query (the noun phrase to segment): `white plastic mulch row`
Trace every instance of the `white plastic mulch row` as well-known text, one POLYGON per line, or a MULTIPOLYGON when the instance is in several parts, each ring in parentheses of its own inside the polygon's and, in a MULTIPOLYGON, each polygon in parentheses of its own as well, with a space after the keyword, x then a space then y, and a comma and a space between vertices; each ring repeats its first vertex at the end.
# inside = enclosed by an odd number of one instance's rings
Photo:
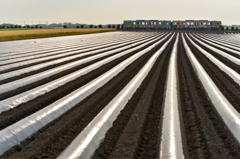
POLYGON ((161 143, 160 141, 159 150, 159 158, 184 158, 183 144, 181 130, 180 121, 179 102, 178 104, 179 98, 178 90, 177 65, 177 55, 178 35, 171 54, 170 61, 168 71, 166 87, 164 103, 163 108, 163 112, 162 125, 161 132, 159 136, 161 143))
MULTIPOLYGON (((46 67, 60 63, 74 59, 88 55, 94 54, 100 51, 98 50, 95 51, 74 55, 62 58, 48 62, 43 63, 35 65, 21 69, 10 72, 5 73, 0 75, 0 81, 9 78, 21 75, 21 74, 28 73, 32 71, 35 71, 43 68, 46 67)), ((146 38, 142 39, 141 39, 129 42, 130 43, 126 43, 126 45, 131 44, 130 46, 134 46, 135 45, 131 43, 134 43, 140 41, 145 39, 146 38)), ((152 39, 147 36, 146 39, 150 39, 152 39)), ((113 50, 111 51, 107 51, 110 52, 115 51, 113 50)), ((120 49, 115 49, 118 50, 120 49)), ((5 67, 6 69, 6 66, 5 67)))
POLYGON ((231 38, 229 39, 226 34, 222 35, 217 35, 211 36, 213 35, 208 35, 208 37, 214 38, 215 40, 215 38, 222 41, 230 43, 235 45, 240 46, 240 42, 237 41, 231 38))
MULTIPOLYGON (((216 47, 219 47, 220 48, 228 51, 237 54, 237 55, 240 55, 240 52, 223 46, 226 46, 226 44, 220 43, 219 44, 216 44, 217 42, 214 43, 213 42, 211 42, 211 40, 208 39, 209 40, 202 38, 195 34, 196 37, 197 37, 203 41, 207 42, 212 45, 216 47), (219 44, 221 44, 220 46, 219 44), (223 45, 222 47, 221 45, 223 45)), ((227 45, 228 47, 229 45, 227 45)))
MULTIPOLYGON (((32 41, 32 44, 29 43, 28 40, 25 40, 25 43, 21 41, 15 42, 16 43, 21 43, 18 45, 13 45, 11 41, 11 45, 6 45, 6 47, 5 47, 0 44, 0 47, 5 49, 0 51, 1 54, 14 54, 17 52, 25 53, 35 51, 43 51, 48 49, 52 49, 58 47, 65 47, 78 45, 87 42, 89 42, 89 38, 87 39, 82 37, 84 36, 82 34, 81 37, 77 37, 73 40, 68 39, 66 40, 58 37, 54 39, 59 39, 58 41, 53 40, 49 40, 51 41, 44 39, 39 41, 46 41, 43 43, 44 42, 38 43, 34 43, 40 39, 29 40, 30 41, 32 41)), ((112 35, 108 33, 95 35, 95 39, 106 39, 110 36, 109 35, 112 37, 121 36, 127 34, 131 34, 129 33, 122 32, 120 33, 116 33, 115 31, 114 35, 112 31, 112 35)), ((89 34, 90 35, 86 35, 91 39, 93 36, 89 34)), ((52 39, 51 38, 47 38, 50 39, 52 39)), ((53 39, 55 38, 52 38, 53 39)))
MULTIPOLYGON (((134 44, 113 50, 100 54, 99 54, 83 59, 72 62, 58 67, 42 72, 14 81, 1 85, 0 86, 0 94, 13 90, 17 89, 17 88, 25 86, 34 82, 38 81, 56 74, 70 69, 78 66, 83 64, 97 59, 103 57, 125 50, 127 50, 122 53, 121 53, 107 59, 115 59, 116 57, 120 57, 131 52, 147 45, 157 39, 153 39, 159 36, 157 36, 156 36, 149 39, 134 43, 134 44), (138 45, 141 45, 135 48, 134 47, 138 45)), ((22 72, 18 71, 14 71, 9 73, 3 74, 1 78, 0 79, 5 79, 11 77, 13 77, 24 71, 29 71, 27 72, 34 70, 30 66, 27 70, 25 69, 24 68, 22 72)), ((93 64, 98 67, 93 67, 96 68, 97 68, 107 63, 96 63, 100 65, 93 64)), ((162 37, 161 35, 158 39, 162 37)), ((1 110, 1 105, 0 108, 1 110)))
POLYGON ((50 55, 54 54, 61 53, 65 52, 78 50, 90 47, 102 46, 102 47, 107 44, 112 44, 112 45, 120 43, 125 41, 134 40, 137 38, 139 38, 139 39, 147 35, 141 35, 135 34, 137 35, 126 35, 126 38, 122 37, 112 38, 107 39, 103 39, 99 42, 100 41, 95 42, 91 42, 82 44, 79 44, 74 46, 70 46, 62 48, 56 47, 50 50, 49 49, 47 50, 37 51, 33 51, 26 53, 21 52, 19 53, 12 54, 7 56, 1 55, 3 57, 0 57, 0 61, 13 59, 17 58, 30 56, 38 54, 40 54, 43 56, 50 55))
POLYGON ((240 65, 240 59, 237 58, 233 56, 226 53, 225 52, 211 46, 205 43, 204 43, 196 38, 190 34, 191 37, 204 46, 215 52, 231 61, 236 64, 239 65, 240 65))
POLYGON ((239 47, 235 47, 231 45, 224 43, 221 41, 220 42, 216 40, 214 40, 208 37, 204 36, 200 34, 194 34, 197 35, 203 39, 203 38, 209 41, 216 43, 216 46, 219 45, 223 48, 227 47, 225 48, 230 50, 227 51, 231 51, 233 50, 231 49, 236 49, 232 51, 234 51, 238 50, 237 51, 239 55, 240 54, 239 50, 240 52, 240 48, 239 47))
POLYGON ((37 112, 27 117, 8 127, 0 131, 0 155, 1 155, 12 147, 23 141, 30 136, 35 133, 40 129, 47 124, 51 122, 66 112, 101 87, 109 81, 115 76, 140 57, 156 47, 163 40, 160 40, 147 48, 137 53, 132 56, 111 69, 97 78, 66 96, 37 112))
MULTIPOLYGON (((0 65, 5 65, 7 64, 14 63, 22 61, 34 59, 44 57, 49 56, 50 59, 52 59, 56 58, 73 54, 85 52, 90 51, 97 49, 100 49, 104 47, 115 47, 112 45, 121 45, 119 46, 116 47, 120 47, 120 46, 125 44, 122 43, 127 42, 128 42, 135 39, 126 39, 128 40, 123 40, 115 42, 113 40, 112 43, 106 42, 108 43, 103 42, 103 44, 99 46, 96 46, 88 48, 83 47, 81 48, 73 48, 65 50, 57 51, 53 51, 44 53, 40 53, 36 54, 36 52, 31 53, 27 54, 30 56, 26 56, 22 57, 21 55, 17 55, 21 57, 17 58, 15 58, 7 60, 1 61, 0 65)), ((139 37, 132 37, 136 39, 139 37)), ((7 57, 2 57, 5 58, 7 57)))
POLYGON ((50 60, 67 56, 70 56, 75 54, 79 54, 78 56, 80 57, 97 53, 106 51, 120 47, 125 45, 128 44, 132 43, 131 41, 124 44, 119 44, 114 46, 108 45, 111 47, 102 48, 101 46, 97 47, 91 48, 69 52, 61 54, 48 57, 36 58, 31 60, 19 62, 6 65, 0 66, 0 71, 2 71, 10 69, 17 67, 23 66, 36 63, 39 62, 44 62, 42 61, 50 60), (97 50, 92 50, 95 49, 97 50))
POLYGON ((192 44, 202 53, 210 60, 218 67, 227 74, 237 83, 240 85, 240 75, 235 71, 230 68, 220 61, 210 54, 195 43, 189 38, 187 34, 186 35, 192 44))
POLYGON ((188 57, 192 65, 208 96, 218 114, 237 142, 239 145, 240 143, 240 115, 234 108, 231 104, 224 96, 214 83, 201 65, 195 57, 188 46, 186 42, 184 37, 182 35, 184 47, 186 51, 188 57))
POLYGON ((70 159, 79 158, 91 158, 91 157, 100 144, 108 130, 111 128, 113 123, 116 119, 120 112, 124 108, 135 92, 147 75, 153 66, 159 56, 164 50, 172 39, 174 35, 152 56, 144 66, 138 73, 122 90, 90 123, 88 125, 74 140, 65 150, 58 158, 60 159, 64 159, 66 158, 70 159))
POLYGON ((211 40, 218 41, 219 42, 228 44, 239 48, 240 46, 240 44, 236 42, 231 41, 221 38, 217 37, 217 35, 211 36, 212 35, 208 36, 210 35, 200 34, 201 35, 204 37, 207 37, 211 39, 211 40))

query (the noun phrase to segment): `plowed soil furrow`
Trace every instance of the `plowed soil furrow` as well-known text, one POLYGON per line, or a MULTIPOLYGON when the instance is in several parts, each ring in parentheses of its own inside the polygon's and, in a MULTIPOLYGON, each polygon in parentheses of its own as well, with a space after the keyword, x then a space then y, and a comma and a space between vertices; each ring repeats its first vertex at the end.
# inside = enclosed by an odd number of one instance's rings
POLYGON ((125 107, 121 112, 118 117, 113 123, 113 127, 109 129, 104 140, 99 147, 95 152, 93 158, 132 158, 136 156, 136 151, 138 147, 140 135, 145 123, 147 114, 150 106, 151 106, 152 96, 154 94, 155 88, 157 84, 164 65, 167 65, 175 37, 173 39, 163 53, 161 54, 146 78, 125 107))
POLYGON ((209 53, 215 57, 220 61, 232 69, 240 74, 240 67, 236 64, 224 57, 215 52, 208 48, 204 46, 199 43, 194 39, 190 36, 189 36, 194 42, 209 53))
POLYGON ((218 87, 219 89, 228 100, 234 107, 239 113, 240 111, 240 106, 239 102, 240 100, 240 86, 230 77, 224 72, 221 70, 204 55, 196 48, 193 46, 187 38, 185 35, 185 37, 186 41, 193 53, 200 63, 205 69, 205 71, 209 74, 211 78, 218 87))
MULTIPOLYGON (((19 150, 19 146, 16 146, 4 154, 3 158, 12 155, 14 155, 10 158, 14 158, 20 156, 27 158, 41 158, 45 157, 54 158, 58 156, 71 142, 88 124, 117 94, 137 73, 152 55, 154 50, 141 57, 118 75, 93 94, 70 110, 61 117, 46 126, 30 138, 23 142, 20 146, 21 152, 15 154, 16 151, 19 150), (38 147, 38 149, 35 148, 38 147)), ((164 42, 157 46, 160 47, 164 42)))
POLYGON ((148 113, 148 114, 145 120, 146 120, 143 127, 139 141, 139 145, 138 145, 135 158, 155 158, 157 154, 157 147, 159 132, 159 123, 161 122, 161 118, 162 106, 164 100, 165 86, 170 56, 172 47, 168 52, 167 58, 166 59, 163 64, 161 74, 160 72, 160 77, 156 86, 155 85, 155 90, 148 113))
POLYGON ((185 52, 182 43, 180 46, 182 51, 179 52, 180 56, 180 68, 179 72, 181 72, 181 68, 183 70, 179 80, 181 87, 187 87, 184 89, 189 91, 185 93, 182 89, 180 93, 186 105, 182 104, 184 120, 185 120, 185 127, 188 144, 190 156, 195 156, 201 155, 198 153, 204 152, 203 156, 207 158, 232 158, 230 157, 236 158, 240 156, 239 152, 240 152, 236 142, 228 130, 227 131, 224 124, 223 124, 214 107, 209 100, 207 95, 200 82, 185 52), (192 114, 195 118, 196 122, 192 124, 187 117, 186 113, 190 115, 192 114), (196 138, 195 134, 192 134, 191 129, 195 129, 198 133, 196 133, 200 135, 196 141, 195 138, 196 138), (189 94, 191 100, 184 99, 183 94, 189 94), (199 150, 202 148, 195 146, 195 144, 203 146, 203 150, 199 150), (188 112, 188 108, 195 111, 188 112), (188 136, 188 131, 190 133, 188 136))

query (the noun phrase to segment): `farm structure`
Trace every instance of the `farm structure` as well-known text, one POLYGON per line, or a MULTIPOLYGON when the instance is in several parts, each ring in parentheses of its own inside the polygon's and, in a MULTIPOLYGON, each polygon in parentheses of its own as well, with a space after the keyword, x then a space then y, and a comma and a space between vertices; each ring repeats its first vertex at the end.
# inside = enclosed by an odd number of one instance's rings
POLYGON ((172 29, 219 29, 222 23, 221 21, 216 21, 200 20, 189 20, 181 21, 177 20, 179 21, 172 21, 172 29))
POLYGON ((166 20, 162 21, 156 20, 138 20, 134 21, 130 20, 128 21, 124 21, 124 29, 128 30, 135 29, 135 30, 138 29, 193 29, 212 30, 218 30, 222 24, 222 22, 220 21, 199 20, 178 20, 172 21, 166 20))
POLYGON ((125 29, 171 29, 171 21, 167 21, 163 20, 165 21, 153 20, 139 20, 133 21, 129 20, 131 21, 124 21, 124 25, 125 29))

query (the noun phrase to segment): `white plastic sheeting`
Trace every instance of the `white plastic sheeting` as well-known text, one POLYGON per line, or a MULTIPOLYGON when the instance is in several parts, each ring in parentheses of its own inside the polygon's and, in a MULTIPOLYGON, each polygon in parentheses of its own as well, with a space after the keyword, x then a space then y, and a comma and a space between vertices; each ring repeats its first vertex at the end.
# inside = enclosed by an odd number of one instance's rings
MULTIPOLYGON (((161 36, 156 39, 153 39, 157 37, 150 38, 151 41, 147 40, 146 40, 132 44, 131 45, 116 49, 105 53, 99 54, 83 59, 60 66, 43 72, 21 79, 8 83, 1 85, 0 86, 0 94, 7 92, 32 83, 38 81, 56 74, 61 72, 83 64, 94 60, 102 57, 116 53, 123 50, 128 49, 128 50, 118 55, 114 56, 114 58, 110 58, 111 60, 115 59, 115 57, 120 57, 126 54, 145 46, 150 43, 162 37, 163 36, 161 36), (140 43, 145 43, 133 49, 129 49, 137 45, 142 44, 140 43)), ((3 75, 0 79, 3 78, 16 76, 16 74, 22 73, 20 72, 14 71, 3 75)), ((98 68, 100 66, 107 63, 99 62, 101 63, 95 63, 94 66, 96 67, 90 67, 93 68, 98 68)), ((32 70, 31 66, 27 71, 28 71, 32 70)), ((110 60, 107 61, 110 62, 110 60)))
POLYGON ((13 59, 22 57, 35 55, 37 54, 41 54, 42 56, 46 56, 51 55, 72 51, 79 50, 91 47, 101 46, 104 47, 104 45, 110 46, 106 44, 109 44, 114 45, 129 41, 130 41, 143 38, 144 37, 145 39, 147 34, 143 35, 139 35, 137 34, 135 35, 126 35, 126 37, 117 38, 115 37, 114 39, 110 38, 106 40, 107 39, 101 39, 105 41, 102 41, 93 43, 93 42, 86 43, 82 44, 75 45, 73 46, 69 46, 62 48, 56 48, 56 47, 50 50, 32 51, 31 52, 27 51, 27 53, 21 52, 14 53, 9 55, 8 54, 4 56, 5 55, 0 55, 0 61, 9 59, 13 59))
MULTIPOLYGON (((74 59, 85 56, 85 55, 94 54, 99 51, 95 51, 91 52, 85 53, 79 55, 75 55, 55 60, 32 66, 18 70, 2 74, 1 73, 0 80, 5 80, 12 77, 18 76, 22 74, 32 72, 30 71, 35 71, 42 68, 50 66, 56 64, 60 63, 74 59)), ((130 45, 115 49, 115 50, 108 51, 104 53, 98 54, 87 59, 95 59, 109 55, 135 46, 152 39, 156 36, 154 36, 146 40, 141 40, 143 41, 136 40, 125 44, 130 44, 130 45), (131 43, 134 42, 133 44, 131 43)), ((77 64, 82 64, 81 62, 85 63, 90 61, 86 60, 85 58, 84 60, 80 60, 55 68, 56 71, 57 70, 62 70, 58 68, 64 67, 66 69, 67 67, 65 66, 74 66, 74 64, 73 63, 77 64)), ((41 73, 39 74, 43 74, 45 73, 41 73)), ((54 69, 50 69, 53 70, 55 70, 54 69)), ((50 71, 49 69, 48 72, 50 71)), ((45 72, 47 72, 46 70, 45 72)), ((1 95, 1 91, 0 93, 1 95)))
POLYGON ((215 40, 213 40, 207 37, 203 36, 200 34, 194 34, 196 35, 202 38, 201 39, 205 38, 204 39, 204 40, 214 42, 215 45, 219 47, 219 46, 223 49, 225 49, 232 52, 233 51, 238 54, 240 54, 240 48, 239 47, 235 47, 221 42, 219 42, 215 40), (231 49, 236 49, 234 50, 231 49), (239 51, 236 51, 237 50, 239 51))
POLYGON ((202 35, 202 37, 207 37, 212 40, 215 41, 221 42, 221 44, 224 43, 228 44, 232 46, 238 47, 239 50, 240 48, 240 44, 238 44, 235 42, 231 42, 225 39, 222 39, 215 36, 217 35, 211 36, 200 34, 196 34, 198 35, 202 35))
MULTIPOLYGON (((113 60, 131 52, 138 49, 143 47, 156 40, 156 39, 141 45, 135 48, 125 51, 124 52, 113 56, 106 59, 100 61, 82 69, 78 71, 72 73, 63 77, 50 82, 38 87, 28 91, 15 96, 9 98, 2 101, 0 101, 0 113, 4 111, 6 111, 19 105, 23 103, 25 103, 35 98, 61 86, 79 77, 88 73, 93 70, 100 67, 105 64, 112 61, 113 60)), ((163 39, 158 42, 157 43, 161 42, 167 38, 168 37, 164 37, 163 39)), ((159 39, 162 37, 158 37, 160 38, 156 38, 159 39)))
MULTIPOLYGON (((230 38, 225 34, 221 35, 217 34, 213 35, 207 35, 207 36, 212 38, 213 39, 221 40, 222 41, 237 45, 239 46, 240 44, 239 42, 232 38, 230 38)), ((206 35, 205 33, 204 35, 206 35)))
POLYGON ((187 55, 203 86, 207 94, 218 114, 235 139, 236 139, 237 143, 240 144, 240 115, 229 102, 220 91, 214 83, 201 65, 194 56, 187 44, 184 37, 182 35, 184 47, 186 51, 187 55))
POLYGON ((167 83, 166 87, 165 98, 163 108, 163 114, 161 140, 160 147, 159 145, 160 150, 157 150, 160 152, 159 157, 160 158, 174 158, 183 159, 184 157, 183 147, 182 136, 181 132, 179 107, 178 100, 179 102, 177 75, 177 55, 178 35, 172 51, 172 52, 169 65, 167 79, 167 83))
POLYGON ((187 34, 186 35, 192 44, 201 52, 208 58, 217 66, 223 71, 231 77, 234 81, 240 85, 240 75, 236 72, 224 64, 213 56, 206 51, 201 48, 201 47, 196 44, 189 38, 187 34))
POLYGON ((0 44, 0 48, 2 48, 0 51, 1 55, 0 56, 3 54, 14 54, 17 52, 21 53, 25 53, 35 51, 41 51, 58 47, 58 48, 68 46, 72 46, 84 43, 88 41, 92 41, 93 38, 98 40, 101 41, 110 37, 116 37, 123 36, 131 34, 135 34, 137 33, 117 32, 108 32, 110 33, 98 34, 90 34, 86 35, 61 37, 50 38, 46 38, 36 39, 16 41, 6 42, 1 42, 0 44))
MULTIPOLYGON (((47 61, 45 60, 50 60, 63 57, 66 56, 70 56, 74 54, 77 54, 82 53, 78 56, 84 56, 94 54, 101 52, 107 51, 113 49, 126 45, 127 44, 121 44, 117 45, 100 49, 99 50, 95 50, 93 51, 93 48, 89 48, 87 49, 81 50, 70 52, 65 53, 48 57, 44 57, 30 60, 26 61, 19 62, 6 65, 0 66, 0 71, 2 71, 10 69, 17 67, 24 66, 24 65, 33 64, 38 62, 47 61), (88 51, 90 52, 87 52, 88 51), (88 53, 85 53, 86 52, 88 53)), ((94 49, 97 49, 102 47, 95 47, 94 49)), ((130 41, 129 43, 131 43, 130 41)))
MULTIPOLYGON (((206 38, 202 38, 195 34, 195 36, 206 42, 207 42, 212 45, 220 48, 228 51, 234 53, 238 55, 240 55, 240 52, 226 47, 223 47, 227 45, 225 44, 222 43, 221 45, 217 44, 216 43, 217 43, 216 40, 214 44, 213 42, 210 42, 212 41, 206 38), (221 46, 222 44, 223 46, 221 46)), ((230 47, 229 46, 229 45, 226 46, 230 47)))
POLYGON ((204 46, 212 50, 222 56, 228 59, 238 65, 240 65, 240 59, 239 59, 224 52, 209 45, 204 43, 196 38, 190 34, 191 37, 204 46))
MULTIPOLYGON (((103 51, 104 51, 115 48, 120 47, 125 45, 127 44, 122 42, 128 41, 128 43, 132 43, 131 40, 125 40, 123 41, 117 42, 104 45, 96 46, 90 48, 86 48, 81 50, 75 48, 66 50, 57 51, 39 54, 30 56, 22 57, 14 59, 7 60, 1 61, 0 65, 5 65, 7 64, 14 63, 22 61, 34 59, 38 58, 38 59, 42 57, 42 58, 48 56, 46 60, 49 59, 53 59, 65 56, 71 55, 73 54, 86 52, 95 50, 99 49, 103 51), (107 48, 102 48, 105 47, 107 48), (116 46, 113 46, 114 45, 116 46)), ((31 53, 34 54, 36 53, 31 53)))
POLYGON ((0 131, 0 155, 1 155, 12 147, 21 142, 36 132, 44 126, 51 122, 66 112, 101 87, 123 70, 133 62, 146 53, 154 48, 163 41, 167 37, 155 43, 149 47, 137 53, 119 64, 113 68, 97 78, 80 88, 66 96, 37 112, 27 117, 8 127, 0 131))
POLYGON ((103 139, 104 138, 107 131, 111 128, 113 123, 119 114, 120 112, 131 98, 135 92, 147 75, 153 66, 159 56, 164 50, 172 39, 174 35, 155 53, 138 73, 122 90, 96 117, 89 124, 74 140, 58 158, 59 159, 73 159, 82 158, 86 159, 91 158, 94 152, 98 147, 100 143, 103 139))

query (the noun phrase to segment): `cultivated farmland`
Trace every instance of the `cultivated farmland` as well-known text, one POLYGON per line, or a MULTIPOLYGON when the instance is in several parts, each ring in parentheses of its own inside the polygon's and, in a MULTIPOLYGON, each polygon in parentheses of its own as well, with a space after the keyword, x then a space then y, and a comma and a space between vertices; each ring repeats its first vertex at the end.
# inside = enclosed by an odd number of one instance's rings
POLYGON ((130 32, 126 31, 78 36, 0 43, 0 152, 1 158, 89 158, 177 158, 240 158, 240 46, 240 35, 234 34, 208 34, 193 32, 130 32))
POLYGON ((18 29, 14 30, 4 29, 0 30, 0 41, 8 41, 15 40, 32 39, 39 38, 56 37, 63 36, 76 35, 89 34, 96 33, 100 33, 107 32, 116 31, 116 29, 102 28, 97 28, 99 29, 93 28, 87 29, 76 29, 70 28, 68 29, 18 29))

